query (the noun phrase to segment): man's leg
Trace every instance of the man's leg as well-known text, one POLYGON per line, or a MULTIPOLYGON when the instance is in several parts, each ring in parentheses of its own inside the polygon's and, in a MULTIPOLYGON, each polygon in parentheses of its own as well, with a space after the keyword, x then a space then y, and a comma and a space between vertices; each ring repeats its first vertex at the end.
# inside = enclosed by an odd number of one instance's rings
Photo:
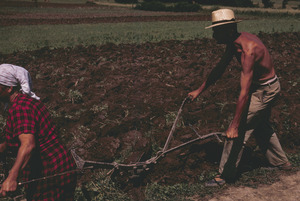
POLYGON ((244 114, 241 120, 239 130, 239 134, 238 138, 234 139, 228 139, 225 141, 222 155, 219 167, 219 172, 225 180, 234 180, 237 175, 237 168, 241 159, 243 153, 244 147, 250 136, 255 130, 260 121, 260 113, 261 105, 259 96, 256 91, 255 93, 252 93, 248 106, 248 111, 247 115, 244 114))
POLYGON ((254 136, 256 137, 256 138, 261 150, 265 155, 269 163, 273 166, 280 166, 289 163, 288 159, 285 153, 282 148, 276 133, 274 133, 270 136, 265 137, 261 137, 257 136, 258 135, 262 135, 263 133, 263 129, 262 132, 261 132, 254 136))
POLYGON ((273 133, 273 134, 270 139, 269 144, 269 146, 265 153, 266 157, 271 165, 275 166, 279 166, 285 164, 289 162, 284 151, 283 150, 276 134, 277 133, 273 133))
POLYGON ((222 155, 219 167, 219 171, 220 175, 217 175, 213 180, 206 182, 206 186, 220 186, 224 184, 226 179, 226 182, 231 182, 235 180, 237 175, 237 168, 241 158, 244 148, 244 140, 246 140, 247 141, 251 132, 246 133, 248 134, 239 135, 238 139, 230 140, 228 139, 225 141, 222 155))
POLYGON ((282 148, 278 138, 273 129, 271 125, 269 120, 271 115, 271 108, 276 97, 276 95, 280 90, 280 86, 279 82, 276 83, 272 85, 268 86, 267 85, 264 89, 263 97, 261 98, 264 106, 265 106, 264 112, 260 115, 262 116, 260 123, 255 132, 254 135, 260 147, 260 148, 265 155, 270 164, 274 166, 279 166, 285 164, 290 164, 282 148))
POLYGON ((224 145, 221 159, 219 167, 219 173, 222 175, 226 164, 231 167, 231 169, 230 167, 232 173, 237 171, 233 171, 232 168, 237 168, 244 150, 244 143, 241 142, 241 140, 233 139, 235 140, 226 139, 224 145))
MULTIPOLYGON (((232 140, 226 140, 223 151, 219 168, 219 172, 225 180, 234 180, 236 176, 238 166, 241 159, 244 147, 249 138, 252 133, 257 131, 260 126, 261 122, 269 115, 269 104, 265 104, 263 100, 265 89, 263 88, 259 88, 254 90, 250 97, 250 101, 247 115, 242 118, 239 129, 239 138, 232 140)), ((274 133, 272 129, 268 131, 270 134, 274 133)))

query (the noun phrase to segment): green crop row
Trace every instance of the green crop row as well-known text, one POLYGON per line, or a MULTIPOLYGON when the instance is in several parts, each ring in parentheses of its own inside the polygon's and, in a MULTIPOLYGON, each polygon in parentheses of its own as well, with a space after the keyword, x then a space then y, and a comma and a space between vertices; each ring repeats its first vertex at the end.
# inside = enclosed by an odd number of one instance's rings
MULTIPOLYGON (((20 26, 16 26, 0 27, 0 36, 1 40, 0 53, 5 54, 17 51, 34 50, 46 47, 52 48, 71 47, 79 45, 87 46, 90 45, 100 45, 108 43, 120 44, 123 43, 133 43, 158 42, 164 40, 191 40, 204 37, 211 38, 213 32, 209 29, 205 31, 204 27, 210 25, 210 22, 190 21, 183 22, 146 22, 124 23, 83 24, 71 25, 42 25, 20 26)), ((265 20, 246 20, 240 23, 239 24, 239 30, 254 33, 263 32, 268 33, 279 32, 300 32, 300 25, 299 20, 295 19, 284 20, 277 20, 267 19, 265 20)))

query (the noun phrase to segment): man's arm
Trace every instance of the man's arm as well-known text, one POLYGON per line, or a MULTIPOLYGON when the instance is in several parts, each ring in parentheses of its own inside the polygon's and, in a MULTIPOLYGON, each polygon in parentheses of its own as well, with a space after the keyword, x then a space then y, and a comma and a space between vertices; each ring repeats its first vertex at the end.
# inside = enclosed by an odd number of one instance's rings
POLYGON ((35 147, 35 139, 33 135, 31 134, 22 134, 18 136, 20 141, 21 142, 15 162, 9 173, 8 177, 7 178, 3 183, 0 192, 3 196, 6 196, 6 192, 13 191, 15 191, 17 187, 17 180, 20 169, 21 170, 26 166, 31 156, 32 152, 35 147))
POLYGON ((232 59, 233 57, 233 46, 227 46, 224 54, 221 59, 218 63, 210 73, 206 81, 197 89, 189 93, 188 96, 191 96, 193 101, 196 98, 203 92, 211 85, 213 84, 221 77, 225 70, 228 65, 232 59))
POLYGON ((240 123, 242 115, 247 105, 247 104, 249 97, 250 85, 251 87, 253 76, 253 71, 255 60, 255 49, 253 48, 248 48, 248 50, 242 53, 242 59, 241 57, 242 65, 242 69, 240 81, 241 88, 239 97, 237 102, 235 114, 233 120, 230 125, 226 133, 227 137, 230 138, 234 138, 238 137, 238 130, 240 123))

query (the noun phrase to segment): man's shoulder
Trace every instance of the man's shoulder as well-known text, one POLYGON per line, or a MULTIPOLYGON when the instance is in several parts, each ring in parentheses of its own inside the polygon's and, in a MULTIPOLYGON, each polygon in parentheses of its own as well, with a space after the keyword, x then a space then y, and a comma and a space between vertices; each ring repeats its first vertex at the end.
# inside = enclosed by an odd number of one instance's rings
POLYGON ((262 43, 258 36, 254 34, 246 32, 242 32, 241 35, 241 41, 247 43, 252 43, 250 42, 258 43, 262 43))
POLYGON ((254 50, 252 51, 256 51, 260 49, 265 49, 265 47, 262 41, 255 35, 250 33, 244 32, 243 32, 239 38, 234 42, 236 44, 236 48, 238 46, 243 50, 242 52, 248 51, 247 52, 254 50))
POLYGON ((250 37, 258 37, 256 35, 248 32, 241 32, 241 36, 250 37))

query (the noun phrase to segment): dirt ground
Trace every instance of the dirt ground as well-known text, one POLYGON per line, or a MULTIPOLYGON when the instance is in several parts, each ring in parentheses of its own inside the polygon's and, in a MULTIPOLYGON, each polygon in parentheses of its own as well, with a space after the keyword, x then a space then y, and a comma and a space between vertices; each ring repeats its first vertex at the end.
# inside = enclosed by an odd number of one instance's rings
MULTIPOLYGON (((270 185, 261 185, 257 188, 243 187, 230 187, 220 193, 215 194, 213 198, 206 198, 210 201, 225 201, 248 200, 271 201, 275 200, 294 201, 299 199, 300 194, 300 190, 299 186, 300 182, 300 173, 299 171, 292 175, 288 175, 280 176, 280 181, 274 183, 270 185)), ((194 200, 197 200, 196 196, 194 200)))
MULTIPOLYGON (((157 151, 163 147, 180 106, 187 94, 198 87, 218 61, 224 50, 224 46, 218 45, 212 39, 197 39, 189 41, 162 41, 158 43, 107 45, 96 46, 54 49, 45 48, 29 52, 18 52, 7 55, 0 54, 0 63, 10 63, 24 67, 30 71, 33 81, 34 91, 49 108, 59 129, 64 143, 69 147, 76 147, 76 151, 83 159, 106 162, 112 162, 118 159, 124 163, 128 163, 147 160, 157 151)), ((299 152, 300 143, 299 136, 299 67, 299 32, 297 33, 280 33, 268 34, 260 33, 259 36, 268 48, 273 58, 277 74, 280 79, 282 90, 278 101, 273 110, 271 121, 286 152, 290 154, 299 152)), ((218 131, 225 131, 232 118, 239 89, 240 66, 235 59, 227 69, 222 78, 196 101, 186 104, 170 145, 174 147, 197 137, 190 125, 202 135, 218 131)), ((157 163, 136 184, 126 176, 118 177, 121 188, 136 200, 142 200, 144 196, 142 190, 148 183, 156 182, 160 184, 171 185, 178 183, 198 183, 200 174, 217 169, 223 144, 213 139, 195 143, 171 153, 157 163)), ((217 200, 272 200, 276 197, 282 200, 293 200, 299 196, 299 171, 294 174, 282 176, 280 181, 268 186, 262 186, 257 189, 231 186, 216 197, 206 199, 217 200)), ((12 25, 50 23, 95 23, 94 18, 85 17, 82 22, 80 17, 68 16, 69 20, 60 19, 56 21, 52 18, 31 16, 25 12, 24 16, 10 17, 12 25)), ((247 170, 268 165, 256 147, 255 141, 251 139, 247 147, 241 169, 247 170)), ((128 20, 207 20, 210 16, 188 15, 174 17, 167 14, 160 18, 156 16, 133 17, 128 15, 128 20)), ((126 17, 118 17, 113 20, 109 17, 98 16, 97 22, 126 22, 126 17)), ((7 15, 2 13, 0 17, 1 26, 9 25, 4 19, 7 15)))

